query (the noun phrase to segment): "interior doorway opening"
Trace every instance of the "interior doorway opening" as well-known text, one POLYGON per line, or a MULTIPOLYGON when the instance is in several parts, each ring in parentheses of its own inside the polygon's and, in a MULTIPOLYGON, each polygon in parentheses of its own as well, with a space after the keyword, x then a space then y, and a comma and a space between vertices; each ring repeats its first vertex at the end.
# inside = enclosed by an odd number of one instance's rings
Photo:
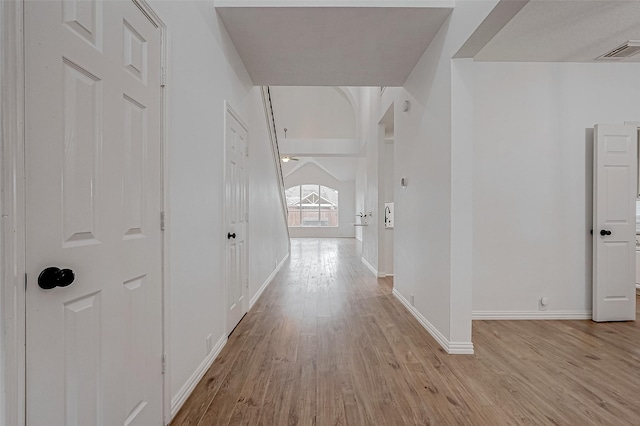
POLYGON ((393 286, 394 266, 394 210, 395 176, 395 162, 394 158, 395 144, 395 122, 394 103, 391 103, 379 123, 379 159, 378 194, 379 205, 378 210, 382 217, 379 223, 379 267, 380 275, 388 281, 389 285, 393 286))

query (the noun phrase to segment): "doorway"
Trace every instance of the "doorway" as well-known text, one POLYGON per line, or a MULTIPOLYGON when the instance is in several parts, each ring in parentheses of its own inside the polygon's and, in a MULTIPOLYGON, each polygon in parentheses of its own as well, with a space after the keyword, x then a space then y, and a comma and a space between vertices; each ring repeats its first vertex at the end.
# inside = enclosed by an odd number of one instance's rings
POLYGON ((227 302, 226 325, 226 331, 229 335, 241 320, 248 310, 247 294, 249 281, 248 272, 248 238, 247 231, 248 209, 247 166, 248 144, 247 136, 248 128, 230 106, 226 104, 225 115, 225 198, 226 266, 225 281, 227 302))
POLYGON ((391 103, 379 123, 379 162, 378 193, 379 207, 378 211, 382 212, 379 224, 379 275, 385 278, 389 284, 393 287, 394 265, 394 218, 395 210, 394 205, 395 181, 395 165, 394 155, 395 145, 395 122, 394 103, 391 103))
POLYGON ((599 125, 594 127, 593 209, 593 320, 598 322, 635 320, 636 314, 636 217, 636 207, 639 183, 638 166, 638 129, 636 125, 599 125))

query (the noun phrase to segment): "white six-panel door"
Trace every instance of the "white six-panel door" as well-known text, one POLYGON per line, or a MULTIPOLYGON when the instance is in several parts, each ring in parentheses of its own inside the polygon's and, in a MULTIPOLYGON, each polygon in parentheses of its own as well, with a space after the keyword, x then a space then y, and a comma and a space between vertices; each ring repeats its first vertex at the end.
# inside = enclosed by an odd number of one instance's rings
POLYGON ((635 320, 635 305, 635 236, 636 222, 635 213, 637 177, 637 127, 629 125, 595 125, 594 158, 593 280, 593 321, 612 321, 635 320))
POLYGON ((27 210, 26 255, 28 278, 27 296, 27 424, 32 426, 65 425, 83 426, 154 425, 162 424, 162 299, 160 210, 161 206, 161 151, 160 32, 132 1, 104 1, 51 0, 25 2, 26 82, 26 166, 27 210), (74 270, 76 280, 69 286, 44 290, 39 287, 37 277, 44 268, 52 266, 74 270))
POLYGON ((231 111, 227 108, 225 120, 226 124, 225 133, 225 196, 226 244, 226 265, 227 333, 231 332, 248 310, 246 297, 248 281, 247 248, 247 152, 247 130, 231 111))

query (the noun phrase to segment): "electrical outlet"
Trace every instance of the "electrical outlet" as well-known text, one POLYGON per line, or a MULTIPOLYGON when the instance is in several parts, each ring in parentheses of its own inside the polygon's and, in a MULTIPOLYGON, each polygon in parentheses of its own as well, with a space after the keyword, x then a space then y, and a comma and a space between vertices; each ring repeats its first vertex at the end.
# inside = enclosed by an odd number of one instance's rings
POLYGON ((549 301, 548 297, 541 297, 539 300, 539 310, 541 311, 545 311, 547 310, 547 306, 549 302, 549 301))
POLYGON ((206 346, 207 356, 212 350, 212 336, 210 333, 206 338, 206 346))
POLYGON ((414 296, 412 293, 410 296, 410 302, 413 307, 414 305, 414 296))

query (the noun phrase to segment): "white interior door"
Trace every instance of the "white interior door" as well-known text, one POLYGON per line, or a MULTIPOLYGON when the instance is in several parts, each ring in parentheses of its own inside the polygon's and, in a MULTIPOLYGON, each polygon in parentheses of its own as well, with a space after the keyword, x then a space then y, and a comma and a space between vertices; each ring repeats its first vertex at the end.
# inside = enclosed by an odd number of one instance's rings
POLYGON ((226 237, 226 275, 227 319, 227 333, 231 333, 247 311, 246 295, 248 284, 247 241, 247 170, 246 166, 247 150, 247 130, 231 111, 227 109, 226 114, 225 148, 226 198, 225 203, 226 237))
POLYGON ((594 187, 593 254, 593 321, 622 321, 635 319, 635 208, 637 177, 637 127, 629 125, 596 125, 595 130, 594 155, 594 187))
POLYGON ((161 208, 161 143, 160 32, 132 1, 104 1, 50 0, 25 2, 26 78, 26 181, 27 195, 26 266, 28 274, 27 299, 27 423, 32 426, 57 425, 162 425, 162 301, 160 212, 161 208), (38 275, 47 267, 67 268, 75 273, 75 281, 69 284, 69 274, 52 273, 40 282, 38 275), (54 287, 43 290, 38 284, 54 287))

